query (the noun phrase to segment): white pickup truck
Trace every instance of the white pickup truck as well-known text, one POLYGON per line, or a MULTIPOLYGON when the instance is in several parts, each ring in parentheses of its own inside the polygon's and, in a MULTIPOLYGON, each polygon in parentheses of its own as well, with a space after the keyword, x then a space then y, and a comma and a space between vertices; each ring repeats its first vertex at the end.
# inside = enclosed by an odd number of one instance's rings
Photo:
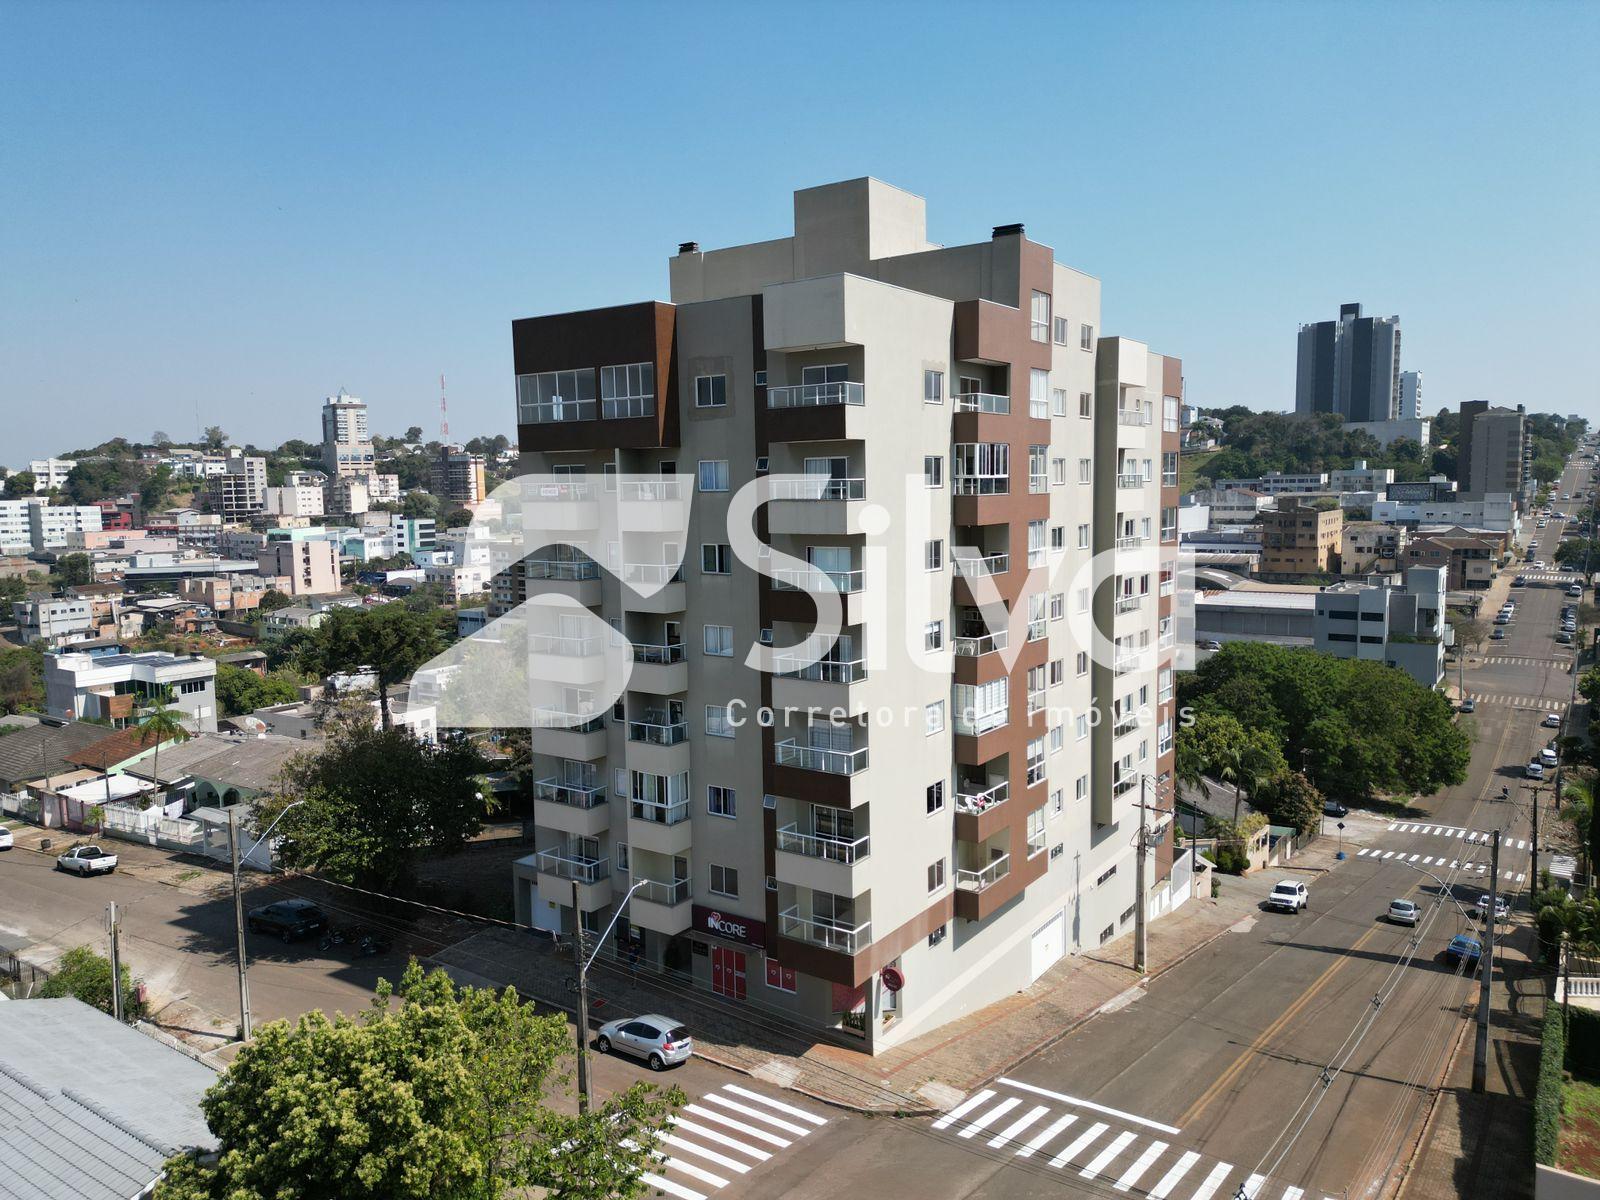
POLYGON ((89 845, 82 845, 71 848, 56 859, 56 869, 81 875, 106 874, 114 872, 118 861, 117 856, 97 846, 89 845))

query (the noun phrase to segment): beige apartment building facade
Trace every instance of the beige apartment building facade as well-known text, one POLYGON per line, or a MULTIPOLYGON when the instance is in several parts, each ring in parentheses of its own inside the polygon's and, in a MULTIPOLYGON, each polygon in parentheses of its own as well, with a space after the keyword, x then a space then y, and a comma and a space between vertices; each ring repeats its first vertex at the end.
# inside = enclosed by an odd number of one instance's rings
POLYGON ((1335 502, 1309 503, 1293 497, 1280 497, 1276 510, 1261 512, 1262 553, 1259 574, 1262 578, 1290 581, 1301 577, 1325 574, 1338 571, 1344 523, 1342 511, 1335 502))
POLYGON ((873 179, 797 191, 793 236, 705 253, 689 242, 670 260, 671 300, 518 320, 512 327, 523 472, 565 475, 577 491, 630 489, 687 509, 685 544, 666 554, 586 540, 582 528, 495 581, 492 610, 501 614, 540 592, 573 597, 632 643, 633 672, 617 704, 598 708, 574 687, 568 727, 534 729, 536 850, 514 872, 518 919, 559 932, 603 930, 624 898, 618 951, 730 999, 790 1011, 797 1020, 846 1032, 877 1052, 1025 987, 1058 960, 1133 930, 1141 799, 1150 807, 1150 913, 1172 902, 1171 803, 1173 614, 1181 364, 1128 339, 1099 337, 1100 285, 1010 225, 980 243, 945 248, 926 241, 924 201, 873 179), (727 527, 745 486, 762 480, 773 493, 754 515, 762 561, 740 562, 727 527), (836 639, 814 642, 819 590, 838 591, 843 629, 836 639), (744 664, 757 646, 800 647, 767 673, 744 664))

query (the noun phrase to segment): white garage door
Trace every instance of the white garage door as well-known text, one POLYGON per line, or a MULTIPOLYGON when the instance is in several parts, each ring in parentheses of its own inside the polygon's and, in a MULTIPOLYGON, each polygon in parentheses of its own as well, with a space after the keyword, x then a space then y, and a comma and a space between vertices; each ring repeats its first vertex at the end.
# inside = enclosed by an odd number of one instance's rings
POLYGON ((531 923, 536 928, 556 932, 561 931, 561 905, 542 898, 534 881, 529 881, 531 909, 531 923))
POLYGON ((1031 965, 1030 982, 1036 980, 1050 967, 1062 957, 1064 950, 1064 912, 1058 912, 1033 934, 1031 941, 1031 965))

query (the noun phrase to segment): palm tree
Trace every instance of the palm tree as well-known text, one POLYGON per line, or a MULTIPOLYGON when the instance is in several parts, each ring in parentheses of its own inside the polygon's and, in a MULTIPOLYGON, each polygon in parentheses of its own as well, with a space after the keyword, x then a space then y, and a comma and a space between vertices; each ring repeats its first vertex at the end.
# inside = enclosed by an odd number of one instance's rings
POLYGON ((167 706, 171 699, 170 691, 157 696, 153 706, 138 724, 142 742, 147 743, 153 739, 155 744, 153 769, 158 795, 162 788, 159 772, 159 748, 163 741, 178 739, 187 735, 177 711, 167 706))

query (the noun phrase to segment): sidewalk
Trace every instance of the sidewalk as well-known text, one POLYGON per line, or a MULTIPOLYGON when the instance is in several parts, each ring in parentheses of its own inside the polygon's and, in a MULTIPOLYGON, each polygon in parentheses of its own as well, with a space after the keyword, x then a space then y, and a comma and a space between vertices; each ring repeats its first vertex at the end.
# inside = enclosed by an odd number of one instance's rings
MULTIPOLYGON (((798 1027, 786 1014, 716 997, 677 978, 631 971, 602 959, 591 970, 591 1020, 596 1024, 630 1012, 668 1011, 693 1026, 697 1052, 706 1059, 824 1101, 860 1111, 903 1114, 936 1111, 1081 1026, 1103 1010, 1128 1002, 1142 985, 1256 915, 1260 901, 1283 871, 1325 870, 1335 861, 1336 841, 1324 838, 1287 865, 1243 878, 1223 877, 1220 898, 1197 898, 1151 924, 1148 937, 1150 971, 1144 981, 1131 969, 1132 935, 1061 961, 1031 987, 874 1057, 798 1027)), ((572 962, 541 938, 516 930, 496 929, 483 932, 440 952, 429 962, 501 986, 510 985, 548 1006, 572 1010, 572 962)))

